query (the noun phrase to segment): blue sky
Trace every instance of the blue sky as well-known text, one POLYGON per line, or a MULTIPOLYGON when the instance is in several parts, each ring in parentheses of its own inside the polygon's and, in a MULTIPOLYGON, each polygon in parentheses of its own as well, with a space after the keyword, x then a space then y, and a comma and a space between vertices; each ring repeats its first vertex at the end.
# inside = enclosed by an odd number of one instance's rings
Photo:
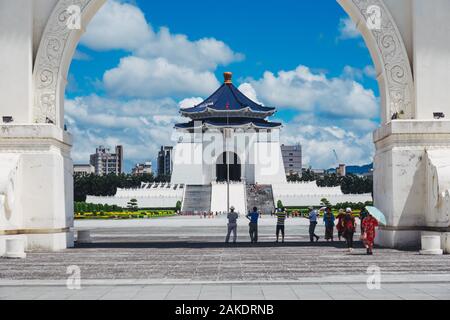
POLYGON ((138 0, 134 1, 109 0, 89 25, 77 49, 69 74, 69 82, 66 92, 66 121, 75 138, 73 157, 76 163, 87 162, 96 145, 103 144, 112 147, 116 144, 124 144, 127 170, 136 163, 155 159, 158 147, 163 144, 174 144, 171 140, 173 124, 182 120, 178 113, 179 107, 188 107, 206 97, 221 84, 223 71, 233 71, 235 85, 258 102, 277 107, 279 111, 272 120, 281 120, 284 124, 282 139, 284 143, 301 143, 304 148, 305 163, 316 168, 327 168, 336 165, 333 149, 337 151, 341 161, 350 164, 364 164, 372 161, 373 151, 371 133, 379 124, 378 88, 371 58, 363 40, 340 6, 333 0, 282 0, 262 2, 229 0, 225 2, 199 0, 190 2, 169 0, 161 1, 138 0))

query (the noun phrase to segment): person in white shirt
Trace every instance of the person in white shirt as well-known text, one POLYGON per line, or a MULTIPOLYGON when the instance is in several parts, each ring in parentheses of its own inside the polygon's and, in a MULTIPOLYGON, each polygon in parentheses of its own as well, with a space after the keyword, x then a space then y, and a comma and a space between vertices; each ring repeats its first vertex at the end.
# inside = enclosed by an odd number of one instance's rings
POLYGON ((310 207, 309 210, 310 210, 309 214, 309 218, 310 224, 309 229, 310 241, 313 242, 314 242, 314 237, 316 240, 316 242, 318 242, 320 238, 320 237, 315 234, 315 230, 318 222, 317 222, 319 214, 317 210, 316 210, 312 207, 310 207))
POLYGON ((230 211, 227 216, 228 222, 228 230, 226 238, 226 243, 229 243, 231 234, 233 231, 233 243, 236 243, 237 239, 237 220, 239 216, 238 213, 235 212, 235 208, 232 206, 230 209, 230 211))

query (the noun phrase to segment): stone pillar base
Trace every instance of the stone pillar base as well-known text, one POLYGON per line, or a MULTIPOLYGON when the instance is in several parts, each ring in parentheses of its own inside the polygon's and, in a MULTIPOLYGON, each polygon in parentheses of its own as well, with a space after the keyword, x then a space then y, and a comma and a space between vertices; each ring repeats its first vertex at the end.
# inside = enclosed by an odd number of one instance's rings
MULTIPOLYGON (((432 252, 431 251, 427 254, 442 254, 442 252, 446 254, 450 254, 450 232, 442 231, 444 232, 434 231, 424 231, 416 229, 409 229, 395 230, 385 229, 381 228, 378 232, 375 240, 376 244, 382 247, 400 249, 414 249, 421 250, 421 240, 422 236, 430 235, 441 236, 441 246, 440 251, 432 252)), ((423 227, 424 230, 430 230, 430 227, 423 227)), ((423 251, 425 255, 428 252, 423 251)))
POLYGON ((25 244, 25 248, 26 246, 26 237, 23 235, 8 235, 10 236, 4 235, 0 235, 0 257, 5 257, 6 253, 6 240, 12 240, 16 239, 17 240, 22 240, 25 244))
POLYGON ((440 234, 432 235, 428 235, 425 233, 423 234, 422 235, 422 249, 420 252, 421 255, 441 255, 443 254, 443 250, 441 248, 441 236, 440 234))
POLYGON ((376 243, 384 247, 403 249, 421 249, 421 232, 429 230, 446 232, 446 216, 443 209, 437 208, 437 196, 446 190, 446 171, 442 168, 446 167, 448 155, 450 155, 450 120, 395 120, 384 125, 374 133, 374 140, 376 148, 376 153, 374 161, 374 205, 386 215, 387 226, 381 227, 376 243), (433 167, 436 169, 430 174, 433 167))
POLYGON ((25 240, 22 238, 17 238, 13 239, 6 239, 5 243, 6 243, 5 249, 6 248, 4 257, 8 258, 9 259, 24 259, 26 258, 25 247, 25 240))
POLYGON ((442 249, 443 253, 450 254, 450 232, 445 232, 429 231, 425 231, 427 232, 422 232, 422 236, 440 236, 441 242, 441 248, 439 249, 442 249))
POLYGON ((4 163, 11 159, 15 160, 14 165, 10 170, 4 170, 0 176, 0 185, 10 186, 4 190, 0 190, 0 194, 5 193, 6 197, 0 203, 0 235, 8 239, 12 237, 21 236, 25 239, 25 251, 57 251, 73 246, 73 234, 70 230, 73 226, 73 165, 70 155, 72 140, 70 134, 51 124, 34 125, 4 124, 0 126, 0 159, 4 163))
POLYGON ((27 234, 27 251, 34 251, 32 252, 41 251, 58 251, 74 247, 74 234, 72 230, 67 232, 60 233, 38 234, 27 234))
MULTIPOLYGON (((25 250, 29 252, 32 251, 58 251, 74 247, 74 233, 72 230, 63 232, 48 233, 24 234, 13 234, 16 232, 13 230, 10 235, 0 235, 0 256, 4 256, 6 252, 6 239, 22 239, 25 244, 25 250)), ((17 230, 17 232, 22 232, 21 230, 17 230)))
POLYGON ((444 253, 449 254, 450 254, 450 232, 446 232, 448 233, 444 233, 443 238, 443 247, 444 253))
POLYGON ((421 237, 421 230, 396 230, 380 229, 377 234, 377 237, 375 243, 380 246, 383 247, 399 249, 420 249, 421 237))

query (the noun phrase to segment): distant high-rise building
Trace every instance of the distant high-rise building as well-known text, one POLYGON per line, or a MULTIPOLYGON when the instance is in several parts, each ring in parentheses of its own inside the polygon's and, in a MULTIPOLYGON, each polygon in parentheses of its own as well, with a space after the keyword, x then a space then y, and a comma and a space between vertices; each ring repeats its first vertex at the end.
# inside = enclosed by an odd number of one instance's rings
POLYGON ((341 177, 345 177, 346 175, 346 165, 344 164, 340 164, 338 168, 337 169, 337 175, 341 177))
POLYGON ((90 163, 95 169, 95 174, 100 175, 116 174, 117 175, 123 173, 123 146, 115 146, 115 153, 111 153, 109 149, 102 146, 97 148, 95 154, 90 155, 90 163))
POLYGON ((150 162, 145 162, 147 163, 137 164, 132 170, 132 175, 138 176, 141 175, 148 174, 152 174, 153 172, 152 167, 152 163, 150 162))
POLYGON ((157 170, 158 176, 171 176, 173 169, 173 147, 169 146, 162 146, 160 151, 158 154, 158 172, 157 170))
POLYGON ((301 145, 297 145, 291 146, 282 145, 281 148, 282 154, 286 175, 290 175, 297 174, 300 176, 302 175, 302 149, 301 145))

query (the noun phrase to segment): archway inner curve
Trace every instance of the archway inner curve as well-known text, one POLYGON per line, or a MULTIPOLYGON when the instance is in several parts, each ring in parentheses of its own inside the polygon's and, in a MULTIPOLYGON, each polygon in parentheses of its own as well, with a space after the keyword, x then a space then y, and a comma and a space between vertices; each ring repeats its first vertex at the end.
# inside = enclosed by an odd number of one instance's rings
MULTIPOLYGON (((35 61, 33 74, 34 100, 32 116, 32 123, 52 123, 62 128, 64 123, 64 94, 67 81, 67 74, 77 45, 86 26, 99 9, 108 0, 59 0, 50 16, 41 41, 35 61), (78 6, 80 10, 81 30, 67 28, 71 16, 68 10, 72 6, 78 6)), ((414 119, 416 115, 414 99, 414 85, 410 62, 402 37, 394 20, 383 0, 337 0, 358 27, 370 52, 377 71, 377 77, 380 89, 381 105, 381 118, 383 123, 388 123, 392 118, 399 119, 414 119), (371 27, 370 22, 374 19, 379 19, 375 27, 371 27)))

